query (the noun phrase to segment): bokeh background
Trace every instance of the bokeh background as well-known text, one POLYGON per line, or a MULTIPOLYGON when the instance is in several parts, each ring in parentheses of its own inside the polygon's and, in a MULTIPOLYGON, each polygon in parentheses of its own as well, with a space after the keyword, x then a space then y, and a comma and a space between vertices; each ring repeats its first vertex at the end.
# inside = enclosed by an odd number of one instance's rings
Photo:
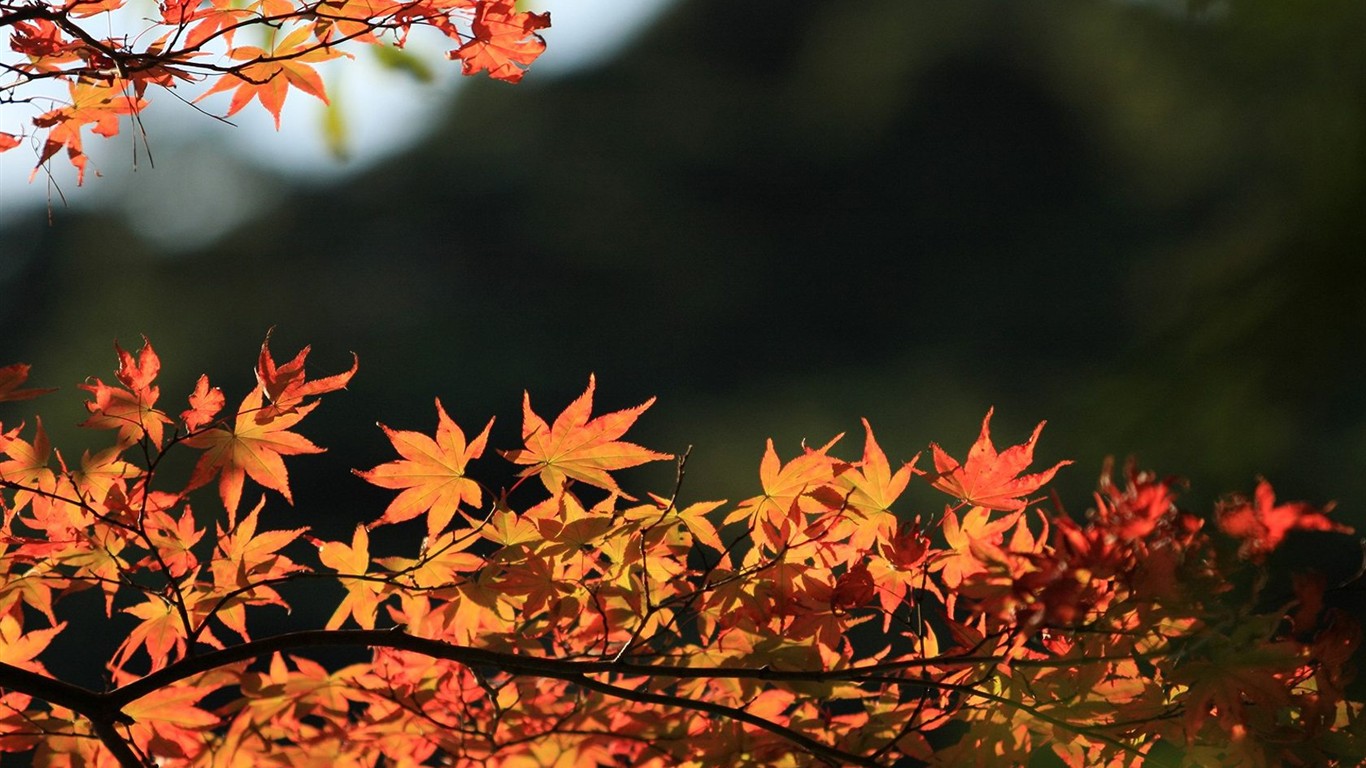
MULTIPOLYGON (((433 395, 469 430, 497 414, 493 445, 515 447, 523 388, 543 415, 554 415, 597 373, 602 410, 660 398, 631 435, 656 450, 692 451, 685 497, 741 499, 755 493, 764 438, 774 436, 783 457, 847 431, 845 454, 858 456, 864 415, 891 456, 907 460, 934 439, 961 456, 991 405, 998 445, 1020 442, 1045 418, 1039 461, 1076 460, 1056 481, 1063 503, 1082 512, 1107 454, 1190 479, 1189 507, 1204 511, 1225 491, 1249 491, 1263 474, 1284 498, 1339 502, 1336 517, 1366 528, 1366 4, 1350 0, 866 2, 656 2, 623 27, 606 4, 600 39, 580 46, 576 65, 533 72, 519 85, 411 86, 425 107, 387 129, 413 140, 403 151, 313 176, 259 161, 273 152, 222 139, 224 127, 174 102, 174 120, 205 129, 149 137, 158 165, 131 172, 133 138, 111 141, 89 202, 29 205, 7 186, 0 254, 0 360, 34 363, 34 385, 64 387, 40 403, 58 446, 99 445, 105 436, 79 434, 81 380, 113 373, 112 339, 131 347, 145 333, 162 353, 165 407, 176 410, 201 371, 240 399, 267 327, 279 356, 312 342, 315 374, 339 372, 357 352, 361 371, 347 392, 329 397, 305 431, 331 452, 292 463, 296 508, 276 520, 337 536, 378 515, 388 496, 348 474, 392 457, 374 422, 425 431, 434 428, 433 395)), ((673 470, 666 466, 626 473, 629 488, 668 492, 673 470)), ((941 498, 914 496, 905 513, 934 512, 941 498)), ((7 425, 31 417, 32 403, 0 411, 7 425)), ((345 99, 363 109, 368 95, 351 80, 345 99)))

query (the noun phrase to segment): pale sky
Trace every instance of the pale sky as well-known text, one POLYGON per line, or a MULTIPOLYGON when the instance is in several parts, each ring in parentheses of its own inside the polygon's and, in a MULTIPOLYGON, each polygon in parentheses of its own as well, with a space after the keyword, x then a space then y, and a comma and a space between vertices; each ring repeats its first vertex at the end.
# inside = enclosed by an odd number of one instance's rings
MULTIPOLYGON (((192 151, 177 152, 177 148, 205 137, 231 147, 244 162, 313 177, 340 178, 371 166, 422 137, 433 116, 440 113, 460 83, 459 64, 444 59, 444 37, 420 38, 414 34, 408 49, 421 55, 437 76, 435 82, 423 84, 406 75, 382 69, 367 50, 357 50, 357 59, 328 62, 324 75, 330 95, 346 123, 350 160, 341 163, 330 154, 322 137, 324 110, 320 101, 297 91, 288 95, 278 134, 269 115, 254 102, 231 119, 235 126, 224 125, 163 92, 148 92, 153 104, 143 118, 156 167, 148 167, 145 150, 126 119, 118 136, 110 140, 86 132, 85 145, 92 159, 84 187, 76 188, 74 172, 61 156, 51 162, 61 191, 71 208, 110 203, 117 205, 131 192, 173 193, 186 183, 185 175, 208 176, 218 170, 219 182, 201 178, 196 187, 221 183, 228 198, 234 186, 231 168, 201 168, 192 151)), ((549 48, 533 66, 526 79, 555 77, 607 59, 658 14, 672 0, 537 0, 527 6, 552 12, 552 27, 543 33, 549 48)), ((64 207, 42 175, 27 181, 36 158, 25 145, 0 154, 0 224, 10 217, 42 214, 50 194, 57 217, 64 207)), ((18 114, 18 107, 6 106, 0 114, 0 130, 15 131, 32 113, 18 114)), ((218 94, 197 105, 211 112, 226 109, 227 94, 218 94)), ((234 222, 198 222, 203 226, 223 228, 234 222)), ((189 227, 183 226, 165 235, 172 237, 185 235, 189 227)), ((240 221, 246 210, 229 217, 240 221)))

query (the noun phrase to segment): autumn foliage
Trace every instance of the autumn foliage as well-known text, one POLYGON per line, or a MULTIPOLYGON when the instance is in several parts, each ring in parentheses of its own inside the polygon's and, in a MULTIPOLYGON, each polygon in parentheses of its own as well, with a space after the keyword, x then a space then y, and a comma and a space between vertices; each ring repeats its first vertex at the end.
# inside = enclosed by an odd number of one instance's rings
POLYGON ((156 3, 139 0, 0 0, 0 31, 8 36, 9 50, 0 59, 0 104, 32 106, 31 129, 21 134, 0 132, 0 152, 31 142, 39 159, 34 174, 63 152, 83 182, 88 162, 82 135, 86 128, 106 138, 119 133, 121 116, 138 117, 156 91, 194 89, 181 100, 196 102, 216 92, 231 94, 225 114, 229 117, 255 101, 273 115, 278 128, 281 109, 289 93, 296 90, 327 102, 326 89, 316 64, 346 56, 361 46, 403 46, 414 29, 428 29, 449 39, 448 58, 459 61, 465 74, 487 72, 490 77, 515 83, 546 47, 537 32, 550 26, 550 14, 519 11, 515 0, 160 0, 156 3), (43 83, 56 83, 60 89, 38 90, 43 83))
MULTIPOLYGON (((1089 511, 1074 517, 1049 500, 1046 485, 1065 463, 1030 471, 1040 427, 1022 444, 996 449, 988 414, 967 454, 931 445, 933 469, 890 459, 865 421, 861 448, 845 454, 841 437, 784 457, 770 441, 760 459, 756 494, 735 504, 711 499, 684 482, 686 461, 622 439, 650 404, 594 416, 595 381, 551 421, 524 398, 520 447, 489 451, 490 427, 463 430, 437 399, 434 431, 381 427, 397 458, 340 479, 394 490, 393 501, 340 541, 316 537, 307 515, 271 501, 292 496, 286 461, 323 450, 298 431, 323 398, 346 386, 358 368, 316 378, 303 352, 279 365, 266 342, 256 363, 254 387, 230 400, 203 376, 184 400, 169 405, 157 383, 161 363, 150 342, 134 353, 116 345, 115 377, 81 384, 100 447, 76 457, 51 446, 41 421, 0 427, 0 749, 52 766, 781 765, 1356 765, 1366 754, 1363 703, 1348 693, 1362 626, 1331 602, 1336 585, 1313 573, 1270 584, 1262 561, 1295 530, 1351 533, 1319 507, 1277 500, 1268 482, 1202 516, 1179 506, 1180 482, 1128 466, 1117 479, 1107 466, 1089 511), (46 648, 76 620, 65 599, 83 591, 100 595, 106 624, 121 640, 106 663, 107 686, 92 691, 49 675, 46 648), (323 625, 262 634, 262 616, 288 622, 289 588, 324 582, 341 594, 323 625), (658 494, 628 493, 616 472, 666 459, 677 462, 676 481, 658 494), (412 533, 402 550, 375 552, 370 532, 392 523, 412 533), (506 460, 520 473, 506 489, 480 483, 480 468, 506 460), (330 663, 318 651, 335 646, 366 653, 361 664, 330 663), (180 474, 167 457, 188 454, 180 474)), ((28 366, 0 367, 0 400, 29 400, 50 391, 27 387, 28 366)))

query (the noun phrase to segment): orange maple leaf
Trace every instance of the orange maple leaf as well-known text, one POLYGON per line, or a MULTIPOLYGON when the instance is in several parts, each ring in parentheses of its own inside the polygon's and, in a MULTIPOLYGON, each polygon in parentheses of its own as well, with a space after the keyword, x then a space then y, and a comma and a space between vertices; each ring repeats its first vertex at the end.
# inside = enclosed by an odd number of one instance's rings
POLYGON ((492 78, 516 83, 524 76, 525 70, 545 49, 544 39, 535 32, 550 26, 550 15, 546 13, 517 13, 515 0, 489 0, 478 6, 472 25, 473 37, 458 49, 447 53, 448 58, 461 60, 463 74, 470 75, 486 70, 492 78))
POLYGON ((633 500, 621 490, 608 471, 631 467, 652 461, 672 459, 673 455, 654 452, 632 443, 617 440, 654 401, 653 397, 640 405, 589 420, 596 379, 591 375, 586 391, 563 411, 551 427, 531 409, 529 393, 524 393, 524 423, 522 433, 526 448, 500 452, 504 457, 517 464, 530 465, 519 476, 539 475, 546 487, 554 494, 560 494, 569 479, 575 479, 633 500))
POLYGON ((1257 627, 1257 623, 1250 622, 1239 627, 1231 640, 1212 633, 1207 639, 1212 648, 1200 657, 1189 660, 1172 671, 1171 680, 1189 686, 1180 699, 1186 710, 1184 721, 1187 738, 1194 741, 1211 715, 1225 734, 1245 732, 1250 712, 1275 712, 1290 703, 1291 695, 1285 680, 1303 661, 1299 644, 1286 640, 1260 640, 1250 646, 1237 641, 1247 639, 1246 634, 1257 627))
POLYGON ((292 504, 287 472, 281 456, 319 453, 325 450, 298 434, 287 431, 316 407, 316 402, 264 423, 257 421, 256 414, 263 406, 263 391, 258 387, 251 391, 242 402, 232 426, 215 427, 187 437, 184 444, 205 450, 194 468, 189 485, 191 489, 200 487, 219 475, 220 496, 231 519, 235 519, 245 477, 249 476, 262 486, 278 491, 292 504))
POLYGON ((376 19, 400 17, 414 12, 412 6, 396 0, 323 0, 319 5, 320 10, 314 28, 317 37, 321 42, 338 43, 352 40, 378 44, 376 19))
POLYGON ((130 631, 116 651, 110 666, 116 678, 128 675, 121 669, 139 649, 145 648, 153 669, 164 667, 184 656, 186 651, 186 628, 171 601, 155 595, 148 595, 143 602, 125 607, 121 611, 142 620, 137 626, 130 631))
POLYGON ((846 495, 831 485, 836 478, 851 466, 827 454, 828 450, 844 436, 842 432, 817 450, 804 445, 804 453, 785 464, 778 458, 772 439, 767 439, 765 452, 760 464, 759 471, 763 494, 742 501, 721 523, 727 525, 746 519, 778 525, 788 520, 799 522, 804 514, 817 514, 842 506, 846 495))
POLYGON ((92 454, 87 450, 82 455, 79 468, 69 471, 70 478, 80 496, 103 504, 112 488, 117 487, 121 494, 125 492, 125 480, 138 478, 142 473, 138 467, 122 459, 122 449, 116 445, 92 454))
POLYGON ((438 425, 434 439, 418 432, 393 430, 383 424, 379 425, 403 459, 379 465, 368 471, 352 470, 355 474, 378 486, 403 490, 388 506, 376 525, 400 522, 429 511, 428 532, 432 539, 447 526, 461 502, 477 509, 483 503, 479 484, 464 475, 468 461, 482 456, 493 422, 492 418, 481 433, 468 443, 463 432, 446 413, 439 399, 437 399, 438 425))
POLYGON ((310 27, 300 27, 288 35, 269 51, 253 46, 241 46, 230 50, 229 57, 245 63, 229 72, 195 100, 197 102, 216 92, 232 90, 233 94, 226 115, 230 117, 256 98, 274 118, 277 130, 280 124, 280 112, 291 85, 329 104, 323 82, 317 71, 309 63, 332 59, 344 54, 312 38, 310 27))
POLYGON ((80 426, 89 428, 118 430, 119 445, 130 445, 146 436, 157 448, 161 446, 164 433, 164 425, 172 422, 165 414, 153 407, 159 397, 159 388, 151 384, 160 370, 160 360, 144 336, 144 345, 136 357, 114 342, 119 363, 115 376, 127 389, 109 386, 97 378, 90 384, 77 385, 93 394, 94 400, 84 404, 91 415, 80 426))
POLYGON ((148 556, 138 567, 153 567, 159 569, 164 565, 168 577, 177 579, 199 568, 199 560, 193 551, 194 545, 201 539, 205 531, 195 528, 193 512, 187 502, 177 519, 167 512, 157 510, 148 512, 144 517, 149 539, 158 549, 158 557, 148 556))
POLYGON ((209 563, 215 588, 221 593, 237 592, 237 596, 230 598, 216 609, 216 616, 223 624, 243 638, 248 639, 245 609, 246 605, 274 605, 289 608, 288 603, 267 582, 301 570, 290 558, 278 552, 306 532, 307 528, 267 531, 257 534, 258 516, 265 503, 263 498, 236 526, 226 530, 218 528, 215 555, 209 563))
POLYGON ((83 150, 81 132, 85 125, 94 123, 93 132, 109 138, 119 133, 119 115, 139 113, 146 105, 146 100, 132 95, 134 90, 122 79, 116 77, 106 82, 81 80, 70 84, 70 104, 44 113, 34 118, 33 122, 36 127, 49 129, 39 156, 39 161, 30 176, 31 180, 48 160, 65 147, 69 160, 78 172, 78 185, 83 182, 88 159, 83 150))
POLYGON ((986 564, 986 560, 1001 561, 1006 557, 1001 547, 1006 532, 1017 525, 1024 514, 1022 507, 1003 517, 992 521, 990 508, 983 506, 974 506, 965 513, 961 521, 952 510, 946 510, 941 522, 942 530, 948 549, 941 551, 930 567, 931 572, 941 572, 945 584, 952 589, 956 589, 968 575, 982 571, 986 564))
POLYGON ((219 387, 210 387, 207 375, 201 375, 197 381, 195 389, 188 397, 190 408, 182 412, 180 416, 187 431, 193 432, 206 424, 212 422, 225 403, 225 396, 219 387))
POLYGON ((20 388, 28 378, 30 369, 29 364, 13 364, 0 368, 0 401, 14 401, 31 399, 56 390, 49 388, 40 389, 36 388, 22 389, 20 388))
POLYGON ((21 613, 12 611, 0 616, 0 662, 12 666, 46 675, 48 670, 37 660, 38 655, 48 646, 53 638, 65 628, 67 622, 62 622, 46 629, 23 629, 21 613))
POLYGON ((76 18, 86 17, 117 10, 125 5, 126 0, 68 0, 62 8, 76 18))
POLYGON ((307 382, 304 367, 312 345, 306 346, 288 363, 277 366, 269 350, 269 342, 273 327, 267 334, 260 351, 256 372, 257 381, 271 405, 256 414, 257 421, 266 421, 281 414, 292 412, 300 406, 304 398, 343 389, 358 370, 358 358, 352 352, 353 366, 346 372, 307 382))
POLYGON ((672 507, 682 523, 697 542, 705 545, 718 552, 725 552, 726 548, 719 536, 714 524, 705 515, 720 507, 725 501, 709 501, 695 503, 684 508, 672 507))
POLYGON ((904 463, 893 473, 887 457, 876 441, 870 424, 866 418, 861 420, 865 430, 865 447, 862 461, 840 477, 853 489, 848 502, 853 506, 871 510, 889 511, 891 506, 904 491, 912 477, 925 474, 915 466, 921 456, 918 452, 910 461, 904 463))
MULTIPOLYGON (((348 593, 326 624, 326 630, 338 629, 348 617, 353 618, 363 629, 373 629, 378 608, 386 589, 385 585, 370 580, 342 578, 348 593)), ((345 576, 355 576, 367 573, 370 562, 368 534, 364 525, 357 525, 350 545, 339 542, 312 540, 319 548, 319 557, 323 565, 345 576)))
POLYGON ((49 466, 52 453, 52 447, 40 417, 37 418, 33 442, 26 442, 18 437, 18 429, 0 436, 0 453, 9 457, 8 461, 0 462, 0 480, 19 488, 14 495, 11 504, 4 509, 6 524, 9 520, 8 516, 23 510, 37 496, 53 492, 57 483, 57 476, 49 466))
POLYGON ((1042 472, 1020 476, 1021 472, 1032 462, 1034 446, 1046 422, 1040 422, 1026 443, 1009 447, 998 454, 990 438, 989 422, 994 410, 989 409, 983 421, 979 438, 970 449, 966 462, 962 464, 948 455, 936 443, 931 445, 937 477, 931 485, 969 504, 995 510, 1010 511, 1022 508, 1029 503, 1023 497, 1030 495, 1052 479, 1057 470, 1073 462, 1064 460, 1042 472))
POLYGON ((128 728, 133 744, 144 754, 153 754, 151 745, 155 744, 165 752, 170 744, 179 754, 194 755, 203 750, 206 734, 221 721, 219 717, 197 705, 218 686, 200 686, 180 684, 157 689, 123 706, 122 712, 135 722, 128 728))
POLYGON ((1329 519, 1326 515, 1334 507, 1331 503, 1320 509, 1306 502, 1289 502, 1276 505, 1274 490, 1270 483, 1261 478, 1256 487, 1253 500, 1238 496, 1220 505, 1216 512, 1216 520, 1220 529, 1227 534, 1243 541, 1238 552, 1240 557, 1258 560, 1280 545, 1290 530, 1311 530, 1337 532, 1351 534, 1353 529, 1329 519))
POLYGON ((129 389, 136 392, 150 388, 153 381, 159 373, 161 365, 159 357, 144 335, 144 344, 136 356, 121 347, 117 340, 114 344, 119 362, 115 377, 129 389))
POLYGON ((862 420, 866 437, 862 460, 850 467, 837 477, 836 485, 846 496, 841 500, 845 513, 831 520, 827 536, 833 540, 847 539, 850 547, 861 551, 872 550, 876 541, 887 541, 895 534, 897 519, 890 511, 892 505, 904 491, 912 478, 926 473, 915 468, 921 454, 916 454, 911 460, 900 465, 894 473, 885 454, 877 442, 870 424, 866 418, 862 420))

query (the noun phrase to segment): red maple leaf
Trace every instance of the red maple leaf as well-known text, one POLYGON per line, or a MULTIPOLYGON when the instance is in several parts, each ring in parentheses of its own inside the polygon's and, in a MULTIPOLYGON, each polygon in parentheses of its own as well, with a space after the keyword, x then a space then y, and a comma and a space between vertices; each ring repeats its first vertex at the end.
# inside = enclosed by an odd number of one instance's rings
POLYGON ((1352 533, 1352 528, 1335 522, 1325 516, 1334 506, 1330 503, 1321 509, 1302 501, 1276 504, 1274 490, 1269 482, 1261 478, 1255 488, 1253 501, 1239 495, 1221 504, 1216 511, 1216 521, 1220 529, 1229 535, 1243 540, 1238 553, 1240 557, 1259 560, 1281 544, 1289 530, 1310 530, 1352 533))
POLYGON ((834 608, 847 610, 859 607, 870 602, 876 596, 874 580, 869 572, 866 560, 860 560, 837 578, 832 591, 831 603, 834 608))
POLYGON ((998 454, 990 438, 989 422, 994 410, 989 409, 984 419, 979 437, 970 449, 966 462, 961 464, 947 454, 936 444, 930 444, 938 477, 931 483, 934 487, 970 504, 996 510, 1010 511, 1022 508, 1029 502, 1023 498, 1035 492, 1052 479, 1057 470, 1073 462, 1065 460, 1042 472, 1020 476, 1021 472, 1032 462, 1034 446, 1045 423, 1041 420, 1026 443, 1009 447, 998 454))
POLYGON ((458 49, 447 54, 448 58, 461 60, 463 73, 470 76, 484 70, 493 78, 515 83, 524 76, 525 70, 545 49, 544 39, 535 31, 550 27, 550 15, 546 13, 518 13, 515 8, 515 0, 491 0, 478 6, 472 25, 473 37, 458 49))
POLYGON ((98 54, 84 41, 69 37, 55 21, 43 18, 26 21, 17 21, 11 26, 10 45, 13 51, 28 57, 33 71, 40 73, 60 71, 63 65, 75 63, 86 57, 95 58, 98 54))

